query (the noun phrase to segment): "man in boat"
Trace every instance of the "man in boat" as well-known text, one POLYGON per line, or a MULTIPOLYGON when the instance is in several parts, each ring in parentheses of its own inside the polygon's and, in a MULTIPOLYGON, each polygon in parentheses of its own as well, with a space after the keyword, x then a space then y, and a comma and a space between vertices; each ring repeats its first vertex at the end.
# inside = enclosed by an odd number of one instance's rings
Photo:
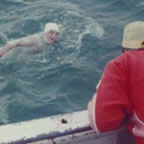
POLYGON ((88 104, 88 111, 89 119, 91 127, 99 133, 101 133, 119 128, 123 122, 125 123, 132 134, 135 138, 137 144, 144 144, 144 21, 137 21, 129 24, 125 26, 124 31, 122 45, 122 49, 123 53, 119 56, 111 61, 107 64, 103 74, 99 83, 97 87, 97 92, 93 95, 92 100, 88 104))
POLYGON ((37 34, 32 35, 22 38, 11 41, 2 48, 0 50, 0 57, 1 57, 10 50, 17 47, 24 46, 33 46, 35 47, 34 51, 36 52, 43 44, 47 43, 51 44, 55 42, 58 38, 59 34, 59 28, 57 24, 55 23, 48 23, 45 25, 44 32, 41 32, 37 34))

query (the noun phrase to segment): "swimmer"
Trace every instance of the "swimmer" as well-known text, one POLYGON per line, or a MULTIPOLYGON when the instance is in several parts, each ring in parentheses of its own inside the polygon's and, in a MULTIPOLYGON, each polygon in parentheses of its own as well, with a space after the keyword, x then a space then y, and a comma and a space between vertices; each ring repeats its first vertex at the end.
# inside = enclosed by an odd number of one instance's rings
POLYGON ((57 24, 55 23, 48 23, 45 25, 44 32, 41 32, 37 34, 32 35, 22 38, 11 41, 7 43, 4 47, 0 49, 0 58, 10 50, 17 47, 24 46, 33 46, 35 47, 35 51, 37 51, 40 47, 46 43, 47 44, 52 44, 58 39, 59 33, 59 28, 57 24))

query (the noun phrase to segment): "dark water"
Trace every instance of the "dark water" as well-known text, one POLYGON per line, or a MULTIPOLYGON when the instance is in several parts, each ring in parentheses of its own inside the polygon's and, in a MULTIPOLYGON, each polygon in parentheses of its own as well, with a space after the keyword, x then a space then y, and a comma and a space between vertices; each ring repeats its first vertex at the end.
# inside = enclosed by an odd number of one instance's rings
POLYGON ((143 0, 88 0, 42 0, 38 1, 34 0, 0 0, 0 44, 1 48, 8 40, 15 39, 43 31, 44 26, 46 22, 56 22, 60 27, 60 39, 53 45, 45 45, 41 53, 37 54, 32 54, 25 52, 31 47, 24 47, 15 49, 6 54, 0 61, 0 124, 5 124, 38 118, 86 109, 88 101, 90 100, 95 90, 95 86, 98 82, 106 64, 109 60, 121 54, 120 45, 121 45, 123 29, 124 25, 135 20, 143 20, 144 4, 143 0))

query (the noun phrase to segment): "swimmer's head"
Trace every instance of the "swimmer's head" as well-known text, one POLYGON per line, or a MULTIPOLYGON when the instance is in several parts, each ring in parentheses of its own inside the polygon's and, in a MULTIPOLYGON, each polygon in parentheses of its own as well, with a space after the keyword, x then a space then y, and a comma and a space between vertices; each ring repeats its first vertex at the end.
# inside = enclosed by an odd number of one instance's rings
POLYGON ((51 44, 55 42, 58 38, 59 32, 59 28, 57 24, 55 23, 47 23, 45 26, 44 30, 45 36, 45 40, 46 42, 51 44))
POLYGON ((49 30, 54 30, 58 32, 59 32, 59 28, 57 24, 55 23, 47 23, 45 26, 44 31, 45 33, 51 31, 49 30))

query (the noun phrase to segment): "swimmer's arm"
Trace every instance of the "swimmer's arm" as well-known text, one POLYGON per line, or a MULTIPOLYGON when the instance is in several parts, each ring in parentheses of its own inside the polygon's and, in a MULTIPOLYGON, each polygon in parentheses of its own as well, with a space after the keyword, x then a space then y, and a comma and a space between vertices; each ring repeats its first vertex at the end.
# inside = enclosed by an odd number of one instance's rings
POLYGON ((10 50, 17 47, 22 46, 33 46, 37 47, 38 43, 37 39, 33 36, 29 36, 24 38, 23 38, 11 41, 1 49, 0 50, 0 57, 1 57, 10 50))
POLYGON ((13 47, 24 46, 37 46, 38 44, 38 40, 36 36, 32 35, 32 36, 25 37, 20 39, 15 40, 11 42, 10 43, 11 47, 12 47, 15 48, 13 47))
POLYGON ((8 44, 7 45, 0 49, 0 57, 1 57, 6 53, 14 47, 8 44))

